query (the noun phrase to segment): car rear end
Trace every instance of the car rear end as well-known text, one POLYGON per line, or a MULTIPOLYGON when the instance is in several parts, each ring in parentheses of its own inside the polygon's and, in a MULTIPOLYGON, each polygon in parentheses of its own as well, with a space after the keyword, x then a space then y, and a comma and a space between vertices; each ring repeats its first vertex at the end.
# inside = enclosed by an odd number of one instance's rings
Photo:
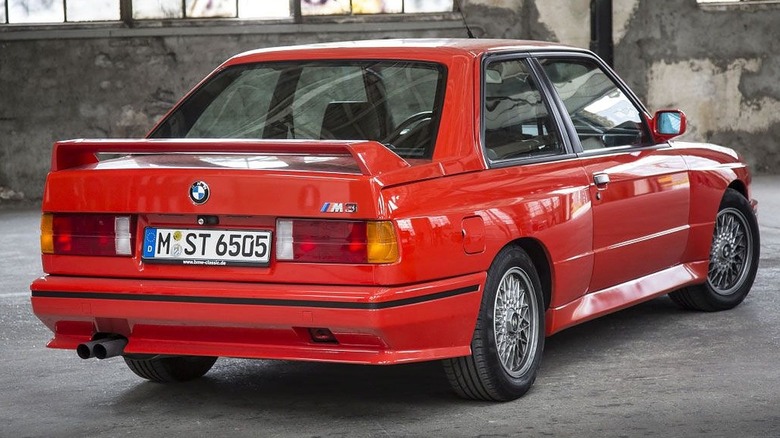
POLYGON ((419 240, 410 221, 393 216, 394 200, 386 197, 389 182, 411 188, 419 181, 444 175, 432 156, 443 104, 444 68, 430 63, 361 63, 351 60, 335 67, 317 63, 237 66, 217 73, 192 93, 153 131, 152 139, 135 141, 70 141, 56 144, 44 195, 41 240, 45 276, 31 284, 33 311, 55 333, 49 347, 71 349, 103 339, 119 340, 122 347, 105 355, 222 356, 385 364, 468 355, 485 272, 426 277, 404 257, 419 240))

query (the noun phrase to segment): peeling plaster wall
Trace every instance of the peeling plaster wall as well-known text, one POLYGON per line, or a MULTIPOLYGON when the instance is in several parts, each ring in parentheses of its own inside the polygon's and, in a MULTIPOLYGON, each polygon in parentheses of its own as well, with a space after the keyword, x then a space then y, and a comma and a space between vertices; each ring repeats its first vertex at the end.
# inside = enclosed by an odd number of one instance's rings
POLYGON ((777 26, 780 21, 780 6, 744 6, 736 8, 701 9, 694 0, 637 0, 623 5, 621 17, 629 16, 625 24, 615 25, 615 67, 652 110, 671 107, 682 109, 688 115, 690 140, 711 142, 735 148, 748 160, 756 172, 780 173, 780 34, 777 26))
POLYGON ((590 43, 590 0, 539 0, 535 2, 535 7, 539 12, 540 20, 550 31, 554 36, 553 40, 557 41, 561 43, 583 48, 588 48, 590 43))
POLYGON ((737 59, 722 67, 715 64, 709 59, 695 59, 673 63, 662 61, 653 64, 648 74, 648 105, 658 108, 673 106, 678 103, 684 106, 692 120, 691 134, 702 138, 727 126, 733 126, 749 132, 765 132, 780 120, 780 101, 770 96, 764 96, 748 99, 739 89, 745 75, 759 71, 762 64, 762 59, 737 59), (718 100, 730 103, 723 105, 713 105, 712 99, 702 99, 702 96, 716 96, 718 100), (679 80, 685 76, 703 78, 705 80, 679 80))
POLYGON ((622 40, 627 32, 630 21, 637 9, 639 5, 640 0, 618 0, 613 2, 613 40, 616 44, 622 40))
MULTIPOLYGON (((392 37, 466 37, 457 20, 448 29, 426 29, 423 24, 418 30, 373 32, 339 30, 325 33, 252 34, 105 38, 0 40, 0 187, 26 193, 28 198, 39 199, 49 165, 51 145, 57 139, 84 137, 141 137, 166 110, 200 79, 230 55, 253 48, 327 41, 392 37)), ((652 108, 679 107, 688 113, 691 139, 709 141, 734 147, 749 159, 758 171, 780 172, 780 56, 780 39, 776 31, 780 18, 780 7, 718 11, 701 11, 694 0, 613 0, 613 18, 616 70, 652 108)), ((590 36, 589 0, 462 0, 468 23, 479 37, 550 40, 588 48, 590 36)))

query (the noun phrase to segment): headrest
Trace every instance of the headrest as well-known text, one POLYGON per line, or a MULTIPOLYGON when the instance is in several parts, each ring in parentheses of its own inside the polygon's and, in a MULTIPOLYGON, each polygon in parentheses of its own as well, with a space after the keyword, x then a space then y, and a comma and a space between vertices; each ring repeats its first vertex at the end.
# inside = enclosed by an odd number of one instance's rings
POLYGON ((380 127, 378 117, 374 107, 369 102, 341 101, 329 103, 325 111, 321 128, 320 137, 322 139, 359 140, 379 140, 380 127))

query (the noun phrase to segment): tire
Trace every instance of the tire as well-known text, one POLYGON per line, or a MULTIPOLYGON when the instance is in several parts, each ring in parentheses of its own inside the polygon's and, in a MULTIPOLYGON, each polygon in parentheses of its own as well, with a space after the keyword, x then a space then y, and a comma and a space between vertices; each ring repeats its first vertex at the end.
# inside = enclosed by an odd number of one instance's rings
POLYGON ((734 308, 746 298, 754 282, 759 263, 760 239, 757 220, 748 200, 737 191, 729 188, 725 193, 718 210, 711 246, 707 281, 700 285, 691 286, 669 294, 670 298, 683 309, 705 311, 719 311, 734 308))
POLYGON ((443 360, 445 373, 454 391, 463 398, 493 401, 507 401, 517 399, 526 393, 534 383, 540 365, 544 342, 544 302, 538 274, 528 254, 518 247, 507 247, 500 252, 489 269, 478 317, 471 344, 471 356, 443 360))
POLYGON ((159 383, 182 382, 196 379, 202 377, 212 368, 218 357, 180 356, 168 356, 126 355, 124 359, 128 367, 138 376, 151 381, 159 383))

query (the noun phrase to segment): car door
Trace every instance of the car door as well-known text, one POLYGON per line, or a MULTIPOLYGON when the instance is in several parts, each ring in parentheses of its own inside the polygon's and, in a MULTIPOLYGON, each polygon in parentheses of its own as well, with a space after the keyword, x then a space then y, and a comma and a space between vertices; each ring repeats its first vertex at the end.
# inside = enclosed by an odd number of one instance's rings
POLYGON ((544 243, 549 259, 553 264, 553 292, 551 307, 561 306, 582 296, 588 289, 593 264, 591 235, 592 217, 588 196, 589 180, 577 157, 565 131, 562 117, 523 54, 499 54, 487 58, 483 64, 481 142, 490 171, 471 176, 470 189, 483 194, 479 196, 486 204, 477 208, 494 224, 504 224, 506 234, 498 240, 515 239, 519 235, 532 238, 544 243))
POLYGON ((685 161, 668 143, 655 144, 649 132, 643 107, 622 82, 592 56, 582 55, 552 55, 539 58, 539 64, 557 94, 562 111, 568 114, 569 131, 583 167, 591 179, 590 192, 593 209, 593 234, 594 268, 590 285, 591 292, 615 286, 662 270, 679 263, 687 243, 690 193, 688 170, 685 161))

